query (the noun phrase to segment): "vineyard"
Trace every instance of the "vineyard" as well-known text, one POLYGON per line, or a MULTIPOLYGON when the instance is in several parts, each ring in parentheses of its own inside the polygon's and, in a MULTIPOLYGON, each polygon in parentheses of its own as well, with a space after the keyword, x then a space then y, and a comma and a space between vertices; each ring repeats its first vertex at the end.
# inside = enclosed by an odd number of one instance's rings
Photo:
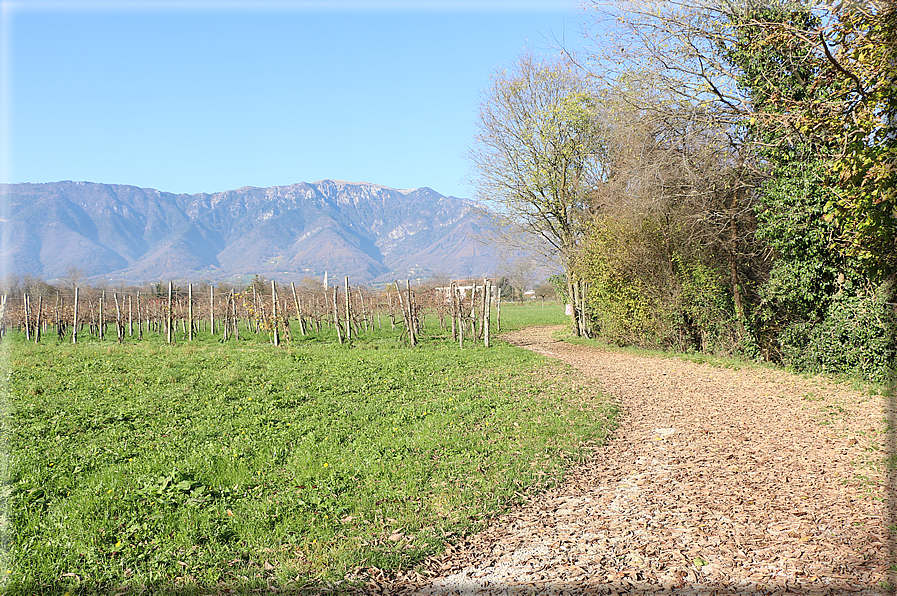
MULTIPOLYGON (((7 299, 4 304, 5 407, 0 413, 0 445, 4 445, 0 506, 0 592, 36 594, 199 594, 281 590, 317 592, 336 585, 347 587, 373 574, 411 568, 480 527, 496 513, 557 482, 569 466, 585 457, 613 426, 615 408, 578 372, 496 339, 485 348, 490 327, 498 328, 499 303, 481 288, 438 289, 409 287, 408 283, 377 292, 355 287, 312 291, 267 285, 268 292, 220 292, 164 291, 147 294, 79 290, 77 312, 73 299, 7 299)), ((500 307, 504 328, 564 322, 563 304, 505 304, 500 307)))
POLYGON ((252 284, 244 290, 195 292, 191 283, 185 290, 169 282, 166 289, 160 284, 150 293, 75 288, 68 297, 58 290, 52 299, 41 296, 2 297, 0 304, 0 337, 10 328, 20 330, 27 340, 38 343, 49 334, 61 341, 79 342, 87 338, 105 340, 111 332, 118 342, 142 340, 147 336, 163 337, 166 342, 193 341, 199 332, 219 336, 222 341, 239 339, 241 335, 267 336, 274 345, 292 341, 294 333, 304 336, 310 333, 333 332, 340 344, 372 330, 399 329, 412 347, 425 327, 427 315, 437 320, 430 322, 444 332, 449 330, 462 347, 465 340, 483 341, 488 348, 493 319, 499 332, 501 325, 501 299, 496 287, 486 278, 481 285, 469 282, 451 282, 450 286, 437 288, 413 288, 408 280, 378 291, 350 285, 348 277, 344 285, 315 289, 297 288, 294 282, 283 288, 274 281, 262 285, 252 284))

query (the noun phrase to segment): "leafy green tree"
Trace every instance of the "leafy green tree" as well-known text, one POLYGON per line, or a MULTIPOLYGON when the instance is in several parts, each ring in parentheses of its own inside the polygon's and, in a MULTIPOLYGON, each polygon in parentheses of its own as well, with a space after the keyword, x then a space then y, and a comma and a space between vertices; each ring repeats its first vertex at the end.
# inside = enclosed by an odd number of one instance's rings
MULTIPOLYGON (((477 134, 469 158, 475 172, 475 186, 478 197, 496 208, 501 229, 512 230, 498 242, 539 250, 560 264, 567 273, 568 284, 573 284, 575 259, 583 234, 583 221, 594 179, 601 176, 604 145, 598 120, 597 100, 587 81, 574 70, 558 62, 539 63, 532 55, 524 55, 510 71, 497 72, 480 105, 477 134)), ((580 334, 579 317, 574 313, 572 319, 574 332, 580 334)))

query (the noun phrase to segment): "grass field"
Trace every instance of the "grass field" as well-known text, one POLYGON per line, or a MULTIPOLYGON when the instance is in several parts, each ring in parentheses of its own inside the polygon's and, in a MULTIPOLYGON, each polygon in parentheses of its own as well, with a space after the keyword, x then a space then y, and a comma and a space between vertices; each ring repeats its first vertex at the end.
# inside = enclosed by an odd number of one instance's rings
POLYGON ((569 323, 570 318, 564 315, 564 304, 553 301, 542 303, 538 301, 532 301, 521 304, 513 302, 503 303, 501 307, 501 325, 503 331, 518 329, 526 326, 543 325, 560 325, 569 323))
MULTIPOLYGON (((3 545, 0 592, 7 594, 115 593, 126 590, 184 594, 225 587, 245 591, 273 586, 286 589, 338 580, 357 567, 409 568, 528 494, 557 482, 566 467, 584 456, 590 441, 601 442, 613 424, 614 408, 576 371, 500 342, 490 349, 457 346, 440 337, 425 337, 420 347, 410 349, 385 331, 341 347, 327 336, 309 337, 280 348, 252 340, 224 343, 206 336, 190 344, 86 342, 75 346, 47 341, 37 346, 10 335, 4 342, 8 372, 2 430, 5 456, 3 545)), ((548 305, 503 308, 508 326, 552 323, 548 305)))

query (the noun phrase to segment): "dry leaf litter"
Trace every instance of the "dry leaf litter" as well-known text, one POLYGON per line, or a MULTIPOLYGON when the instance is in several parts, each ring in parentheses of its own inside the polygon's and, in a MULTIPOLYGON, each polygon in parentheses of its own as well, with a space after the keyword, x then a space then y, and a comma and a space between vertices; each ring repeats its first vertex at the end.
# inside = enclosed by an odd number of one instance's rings
POLYGON ((886 405, 882 399, 821 378, 807 379, 778 370, 750 367, 739 371, 670 358, 648 357, 552 340, 553 328, 531 328, 504 336, 511 342, 581 369, 621 406, 620 423, 612 438, 585 464, 569 472, 562 485, 493 520, 485 530, 449 547, 444 555, 431 558, 418 570, 391 577, 375 569, 362 570, 365 593, 437 595, 612 594, 892 594, 887 527, 890 523, 885 488, 886 405))

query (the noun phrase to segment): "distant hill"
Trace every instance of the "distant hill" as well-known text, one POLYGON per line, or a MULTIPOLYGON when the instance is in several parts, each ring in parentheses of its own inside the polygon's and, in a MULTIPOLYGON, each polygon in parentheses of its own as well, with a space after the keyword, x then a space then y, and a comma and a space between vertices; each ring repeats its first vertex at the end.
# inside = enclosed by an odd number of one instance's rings
POLYGON ((428 188, 397 190, 373 184, 325 180, 317 182, 265 188, 248 187, 211 194, 175 194, 131 186, 68 181, 49 183, 0 184, 0 193, 6 204, 0 230, 5 240, 0 256, 11 274, 30 274, 49 280, 64 277, 69 266, 78 266, 90 278, 135 283, 172 279, 221 281, 258 273, 272 279, 298 280, 307 275, 349 276, 355 282, 375 282, 445 273, 457 278, 493 274, 496 264, 495 250, 476 241, 477 232, 490 224, 480 205, 470 200, 442 195, 428 188))

